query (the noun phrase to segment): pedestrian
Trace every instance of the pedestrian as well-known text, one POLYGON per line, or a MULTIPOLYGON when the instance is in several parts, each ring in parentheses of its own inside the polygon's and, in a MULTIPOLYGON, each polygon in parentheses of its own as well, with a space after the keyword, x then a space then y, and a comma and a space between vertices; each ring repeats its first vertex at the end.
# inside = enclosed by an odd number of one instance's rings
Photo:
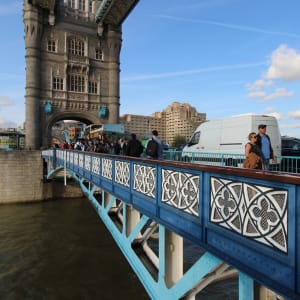
POLYGON ((132 133, 131 135, 131 139, 129 140, 126 148, 125 155, 130 156, 136 157, 140 157, 143 151, 143 147, 140 141, 136 138, 136 134, 132 133))
POLYGON ((262 154, 260 149, 256 142, 257 140, 257 135, 255 132, 251 132, 248 136, 248 138, 249 142, 245 145, 245 159, 243 163, 243 167, 245 168, 258 169, 264 169, 262 154))
POLYGON ((157 130, 153 130, 152 132, 152 136, 149 140, 146 147, 146 154, 152 158, 155 159, 162 159, 163 157, 163 145, 162 141, 158 137, 158 132, 157 130))
POLYGON ((114 154, 119 155, 121 151, 121 146, 119 142, 118 138, 116 138, 112 146, 112 147, 114 154))
POLYGON ((273 149, 271 143, 270 137, 266 134, 266 127, 268 127, 264 124, 260 124, 258 127, 257 140, 256 144, 258 145, 261 151, 262 155, 263 162, 264 168, 265 170, 269 170, 270 166, 270 158, 274 163, 275 161, 275 159, 273 149))
POLYGON ((127 142, 127 138, 126 137, 122 137, 124 138, 121 138, 120 143, 120 153, 121 155, 125 155, 126 153, 127 142))

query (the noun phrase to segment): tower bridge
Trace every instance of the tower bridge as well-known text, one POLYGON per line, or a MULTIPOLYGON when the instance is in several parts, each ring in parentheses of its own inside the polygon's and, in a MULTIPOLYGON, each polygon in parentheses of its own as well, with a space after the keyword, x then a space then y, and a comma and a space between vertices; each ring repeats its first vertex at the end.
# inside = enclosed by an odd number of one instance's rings
POLYGON ((26 148, 39 149, 50 145, 52 125, 61 120, 77 120, 87 124, 96 123, 118 123, 119 119, 120 94, 119 89, 120 57, 122 38, 121 26, 127 16, 139 0, 24 0, 24 7, 23 12, 26 55, 26 87, 25 102, 26 114, 25 118, 26 138, 26 148))
POLYGON ((300 238, 299 214, 300 210, 300 180, 299 176, 237 168, 208 166, 169 161, 163 161, 58 149, 43 151, 42 155, 47 164, 47 177, 51 178, 54 174, 62 169, 69 172, 78 183, 115 240, 152 299, 194 299, 210 283, 233 275, 233 268, 238 270, 239 299, 300 299, 300 282, 299 271, 300 253, 298 249, 300 238), (199 257, 187 271, 183 269, 184 239, 204 249, 204 254, 199 257), (157 251, 150 248, 148 241, 154 232, 158 233, 157 251), (143 249, 150 262, 151 268, 135 253, 137 248, 143 249))

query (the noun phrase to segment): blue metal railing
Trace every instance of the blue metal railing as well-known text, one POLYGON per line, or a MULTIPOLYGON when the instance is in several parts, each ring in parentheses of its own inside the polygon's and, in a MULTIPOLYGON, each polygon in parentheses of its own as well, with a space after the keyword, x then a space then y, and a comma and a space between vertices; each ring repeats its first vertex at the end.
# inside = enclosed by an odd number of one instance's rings
MULTIPOLYGON (((164 151, 164 159, 176 161, 189 161, 189 162, 215 166, 223 166, 242 167, 242 165, 245 155, 241 154, 218 153, 202 152, 204 153, 193 152, 189 153, 189 156, 182 156, 182 151, 164 151)), ((291 173, 300 174, 300 157, 292 156, 277 156, 275 163, 271 163, 271 170, 274 171, 291 173)))
POLYGON ((178 162, 132 158, 124 156, 109 155, 63 150, 50 150, 42 152, 44 158, 66 168, 132 206, 143 214, 172 231, 200 246, 232 266, 245 273, 264 285, 285 296, 297 300, 300 296, 300 252, 298 248, 300 237, 300 177, 272 172, 264 172, 239 168, 224 168, 178 162))

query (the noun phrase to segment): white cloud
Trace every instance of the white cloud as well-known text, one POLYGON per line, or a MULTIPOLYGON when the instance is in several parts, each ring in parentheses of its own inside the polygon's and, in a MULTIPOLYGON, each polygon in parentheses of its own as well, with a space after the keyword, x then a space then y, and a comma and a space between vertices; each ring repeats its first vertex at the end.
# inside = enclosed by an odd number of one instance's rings
POLYGON ((273 52, 271 56, 271 65, 265 74, 265 78, 272 79, 281 79, 287 81, 296 81, 300 80, 300 54, 295 49, 289 48, 285 45, 282 45, 273 52))
POLYGON ((268 95, 263 91, 253 91, 252 93, 251 91, 248 95, 248 97, 253 98, 262 98, 262 99, 266 97, 268 95))
POLYGON ((15 105, 14 104, 14 102, 7 96, 0 96, 0 107, 9 106, 15 105))
POLYGON ((282 120, 286 118, 285 115, 282 114, 278 112, 275 112, 273 108, 272 107, 268 107, 264 110, 263 114, 271 116, 273 116, 278 120, 282 120))
POLYGON ((266 102, 271 101, 278 98, 288 98, 294 96, 294 92, 293 91, 289 91, 284 88, 277 88, 273 93, 269 94, 263 91, 254 91, 249 93, 248 96, 250 98, 255 98, 260 99, 263 101, 261 102, 266 102))
POLYGON ((294 94, 294 92, 287 91, 285 88, 277 88, 273 93, 262 98, 263 102, 265 102, 273 100, 277 98, 283 98, 292 97, 294 94))
POLYGON ((289 117, 297 119, 300 119, 300 110, 296 110, 298 111, 290 112, 288 115, 289 117))
POLYGON ((259 79, 261 80, 256 80, 255 82, 251 84, 247 84, 246 87, 247 87, 249 91, 255 91, 260 90, 265 87, 269 87, 275 84, 274 83, 274 82, 270 80, 259 79))

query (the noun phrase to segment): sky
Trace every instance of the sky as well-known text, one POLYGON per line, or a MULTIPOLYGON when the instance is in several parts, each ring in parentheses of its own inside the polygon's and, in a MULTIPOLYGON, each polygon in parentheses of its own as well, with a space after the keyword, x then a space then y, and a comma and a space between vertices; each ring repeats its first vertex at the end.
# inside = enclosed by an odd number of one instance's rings
MULTIPOLYGON (((208 121, 234 115, 250 113, 272 115, 277 118, 281 134, 300 138, 300 0, 140 0, 122 25, 123 38, 121 53, 120 96, 120 114, 133 114, 150 115, 154 112, 161 111, 175 101, 192 105, 198 112, 206 113, 208 121)), ((0 127, 15 127, 21 125, 25 118, 24 96, 25 92, 25 56, 22 11, 22 0, 0 0, 0 26, 1 30, 0 59, 0 127)))

